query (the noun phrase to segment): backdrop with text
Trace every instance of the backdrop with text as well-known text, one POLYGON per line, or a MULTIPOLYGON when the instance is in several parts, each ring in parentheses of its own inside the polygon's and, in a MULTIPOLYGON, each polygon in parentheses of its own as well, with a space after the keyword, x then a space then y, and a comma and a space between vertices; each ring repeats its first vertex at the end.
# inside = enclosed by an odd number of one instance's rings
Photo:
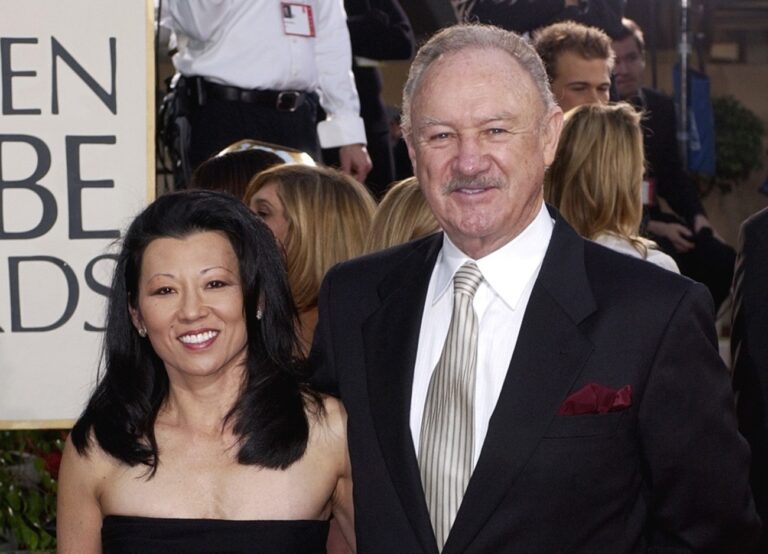
POLYGON ((154 196, 154 82, 152 1, 97 0, 4 0, 0 22, 0 428, 63 427, 78 415, 96 380, 109 285, 114 264, 115 244, 134 215, 154 196))

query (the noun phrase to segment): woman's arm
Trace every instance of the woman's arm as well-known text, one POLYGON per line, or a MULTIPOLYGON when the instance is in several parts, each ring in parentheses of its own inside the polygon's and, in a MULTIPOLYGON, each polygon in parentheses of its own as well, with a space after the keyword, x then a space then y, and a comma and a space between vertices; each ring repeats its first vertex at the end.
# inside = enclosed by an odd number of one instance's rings
POLYGON ((336 520, 343 536, 351 548, 352 552, 356 552, 355 542, 354 525, 351 465, 347 445, 347 414, 341 402, 328 396, 325 401, 328 422, 332 430, 335 443, 335 450, 338 454, 339 465, 338 480, 332 498, 332 508, 333 516, 336 520))
POLYGON ((102 513, 96 492, 96 485, 100 473, 95 466, 96 446, 89 448, 89 456, 79 454, 69 438, 66 442, 59 473, 57 508, 57 553, 62 554, 84 554, 101 553, 101 542, 100 537, 102 522, 102 513))

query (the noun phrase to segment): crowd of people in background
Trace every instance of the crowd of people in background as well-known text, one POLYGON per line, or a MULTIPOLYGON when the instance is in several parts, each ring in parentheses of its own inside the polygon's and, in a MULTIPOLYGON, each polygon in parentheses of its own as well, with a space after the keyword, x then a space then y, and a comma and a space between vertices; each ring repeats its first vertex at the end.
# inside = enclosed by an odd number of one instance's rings
POLYGON ((231 541, 241 549, 257 541, 283 552, 494 552, 639 552, 649 548, 728 552, 768 549, 768 532, 758 538, 759 518, 768 519, 767 212, 745 224, 738 255, 714 230, 678 153, 673 99, 644 86, 645 42, 638 24, 622 17, 623 3, 604 0, 585 13, 583 1, 557 0, 535 14, 521 1, 500 12, 498 1, 452 1, 461 24, 442 30, 415 54, 400 113, 383 104, 380 61, 412 59, 416 37, 397 0, 312 0, 304 4, 246 0, 223 3, 166 0, 160 22, 175 33, 176 187, 191 189, 161 196, 136 219, 125 236, 110 299, 104 375, 67 444, 60 491, 59 543, 63 552, 164 551, 172 534, 184 550, 231 541), (717 352, 714 318, 729 308, 733 282, 733 382, 717 352), (224 353, 197 366, 194 354, 219 342, 224 353), (459 289, 466 286, 470 311, 458 317, 459 289), (473 325, 471 348, 453 324, 473 325))

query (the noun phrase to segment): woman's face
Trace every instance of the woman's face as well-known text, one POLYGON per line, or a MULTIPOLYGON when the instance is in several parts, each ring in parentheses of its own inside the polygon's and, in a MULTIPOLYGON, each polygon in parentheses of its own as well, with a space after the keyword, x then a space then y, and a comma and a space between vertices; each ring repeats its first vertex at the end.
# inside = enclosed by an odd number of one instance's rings
POLYGON ((136 329, 145 328, 153 349, 163 361, 171 379, 175 376, 213 376, 244 364, 247 340, 242 286, 237 257, 226 235, 220 232, 206 231, 192 234, 181 239, 161 238, 153 240, 145 250, 141 264, 138 288, 137 308, 129 308, 136 329))
POLYGON ((285 209, 283 204, 278 195, 278 183, 275 181, 269 181, 263 186, 251 197, 249 205, 250 209, 260 217, 272 231, 275 236, 282 246, 284 245, 287 237, 289 224, 285 214, 285 209))

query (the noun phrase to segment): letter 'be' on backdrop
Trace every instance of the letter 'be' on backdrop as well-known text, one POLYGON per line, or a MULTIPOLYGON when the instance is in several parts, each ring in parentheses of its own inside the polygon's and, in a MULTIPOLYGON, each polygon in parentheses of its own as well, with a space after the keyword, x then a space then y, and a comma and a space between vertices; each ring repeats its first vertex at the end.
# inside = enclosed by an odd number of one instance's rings
POLYGON ((153 8, 151 0, 3 0, 0 10, 0 428, 65 427, 79 414, 97 378, 106 304, 118 241, 133 216, 154 196, 154 123, 153 8))

